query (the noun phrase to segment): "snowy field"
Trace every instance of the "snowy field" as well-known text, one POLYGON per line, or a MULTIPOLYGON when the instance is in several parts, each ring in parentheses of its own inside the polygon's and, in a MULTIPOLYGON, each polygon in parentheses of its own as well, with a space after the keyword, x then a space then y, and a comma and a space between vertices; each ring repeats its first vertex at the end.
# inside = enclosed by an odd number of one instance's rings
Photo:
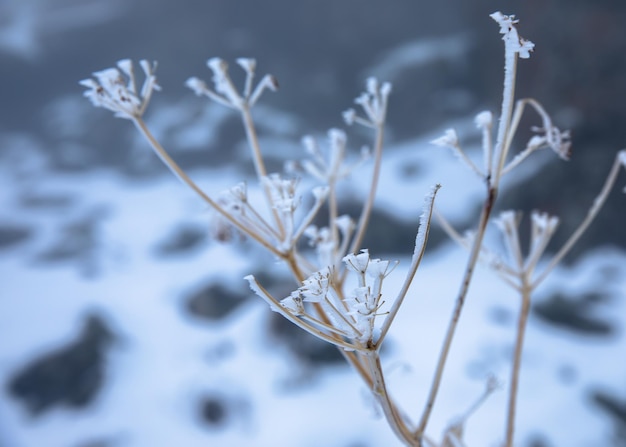
MULTIPOLYGON (((249 299, 223 319, 208 321, 191 316, 185 306, 189 292, 210 280, 240 294, 249 294, 243 276, 275 261, 246 243, 230 245, 204 240, 178 254, 158 255, 158 248, 186 227, 208 232, 210 212, 170 176, 133 183, 112 172, 42 175, 21 192, 11 181, 10 167, 4 166, 1 179, 4 222, 34 229, 36 236, 0 251, 0 270, 2 275, 0 369, 0 383, 6 384, 13 374, 36 356, 57 349, 77 338, 87 313, 98 312, 118 337, 107 352, 104 384, 92 403, 79 411, 60 404, 36 418, 30 417, 21 402, 5 395, 0 402, 1 445, 9 447, 110 445, 115 446, 373 446, 397 444, 363 385, 342 365, 312 367, 299 362, 281 340, 268 334, 269 309, 258 299, 249 299), (72 254, 73 237, 59 237, 65 227, 84 224, 84 246, 72 254), (217 413, 202 422, 199 400, 208 396, 219 402, 217 413)), ((591 396, 600 389, 614 395, 624 388, 626 343, 622 318, 626 313, 626 255, 606 247, 590 253, 568 268, 559 268, 537 295, 538 302, 557 292, 574 302, 587 294, 601 297, 589 304, 587 318, 607 322, 613 330, 604 335, 584 334, 546 323, 531 313, 521 383, 518 438, 523 446, 534 440, 557 446, 610 445, 614 423, 591 396)), ((436 437, 482 393, 487 376, 494 375, 506 385, 517 302, 515 295, 490 272, 480 269, 472 287, 431 426, 431 435, 436 437)), ((391 335, 391 346, 383 360, 394 370, 389 376, 392 393, 417 414, 420 410, 465 261, 462 249, 447 243, 429 251, 391 335)), ((436 177, 455 178, 440 191, 442 212, 462 209, 475 200, 476 191, 461 186, 470 182, 451 155, 423 145, 422 140, 390 150, 383 176, 380 206, 399 214, 401 204, 393 201, 401 194, 419 197, 436 177), (431 161, 425 176, 409 179, 397 174, 406 163, 419 163, 426 153, 431 161)), ((497 391, 468 421, 467 445, 496 445, 502 436, 505 390, 497 391)), ((232 176, 232 172, 200 170, 191 172, 208 191, 218 191, 232 176)), ((408 259, 400 256, 401 264, 391 277, 399 288, 408 259)), ((406 204, 405 219, 417 218, 419 201, 406 204)), ((352 178, 346 190, 358 191, 362 185, 352 178)))

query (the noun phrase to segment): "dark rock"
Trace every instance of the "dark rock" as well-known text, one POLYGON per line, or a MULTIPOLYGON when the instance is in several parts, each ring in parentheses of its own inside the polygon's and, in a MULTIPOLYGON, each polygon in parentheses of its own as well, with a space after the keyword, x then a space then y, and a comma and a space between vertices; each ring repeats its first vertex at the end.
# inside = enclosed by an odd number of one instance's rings
POLYGON ((212 396, 204 398, 201 404, 201 412, 202 420, 208 424, 214 426, 223 425, 227 416, 227 411, 226 404, 223 399, 212 396))
POLYGON ((534 305, 532 309, 533 314, 546 322, 567 330, 589 335, 606 336, 613 334, 615 329, 611 323, 600 319, 592 315, 591 309, 596 303, 604 301, 605 297, 597 294, 586 294, 579 297, 571 297, 560 294, 555 294, 549 298, 534 305))
POLYGON ((607 392, 595 390, 597 391, 592 392, 592 399, 596 405, 600 407, 604 411, 613 419, 615 426, 612 442, 616 446, 626 446, 626 399, 621 398, 607 392))
POLYGON ((194 226, 184 225, 186 226, 181 226, 168 235, 165 240, 158 244, 155 251, 158 256, 166 256, 184 254, 197 249, 205 242, 207 238, 208 228, 202 228, 194 226))
POLYGON ((218 320, 224 318, 246 301, 249 297, 249 293, 239 292, 234 292, 226 288, 220 284, 215 284, 211 283, 194 292, 186 301, 186 306, 188 311, 195 316, 206 319, 213 320, 218 320))
POLYGON ((64 406, 78 408, 88 405, 97 395, 102 386, 105 377, 106 355, 115 336, 104 320, 99 315, 90 315, 86 320, 83 328, 77 339, 64 347, 35 359, 13 374, 6 385, 7 391, 12 397, 21 401, 31 415, 37 416, 57 406, 64 406))
POLYGON ((273 312, 270 321, 270 332, 276 339, 285 344, 294 355, 305 364, 319 366, 345 363, 343 357, 335 346, 321 340, 306 332, 285 318, 273 312))
POLYGON ((32 229, 20 226, 10 226, 0 226, 0 249, 8 248, 23 242, 32 236, 33 232, 32 229))
POLYGON ((243 427, 249 427, 250 410, 251 410, 248 400, 240 395, 222 391, 208 391, 200 398, 198 408, 198 414, 200 422, 205 426, 211 429, 222 429, 235 424, 239 424, 243 427))
POLYGON ((626 399, 620 399, 615 396, 602 391, 594 391, 592 394, 593 401, 601 408, 608 413, 619 423, 626 429, 626 399))
POLYGON ((100 236, 99 234, 100 224, 107 214, 107 207, 101 206, 89 211, 86 215, 67 223, 59 229, 57 239, 46 249, 37 256, 37 261, 46 263, 75 262, 84 276, 91 277, 95 276, 98 272, 99 267, 98 263, 100 244, 100 236))

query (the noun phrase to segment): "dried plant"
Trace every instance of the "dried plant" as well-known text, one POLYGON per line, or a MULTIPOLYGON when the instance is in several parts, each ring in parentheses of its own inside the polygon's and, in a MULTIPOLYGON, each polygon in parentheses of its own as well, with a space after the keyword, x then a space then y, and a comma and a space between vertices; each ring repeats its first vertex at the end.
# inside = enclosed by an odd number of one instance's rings
POLYGON ((621 166, 626 166, 626 151, 620 152, 601 192, 584 220, 566 243, 546 262, 542 257, 559 220, 540 212, 532 212, 530 248, 524 256, 518 233, 520 214, 510 210, 492 218, 502 179, 536 151, 548 148, 567 161, 570 154, 569 134, 557 128, 541 105, 533 99, 515 100, 515 77, 517 60, 529 58, 535 44, 518 36, 515 18, 497 12, 491 15, 500 27, 505 49, 503 101, 497 124, 491 111, 476 115, 476 126, 482 135, 483 163, 477 166, 463 151, 455 130, 450 129, 432 144, 449 148, 485 184, 485 199, 475 228, 462 235, 441 215, 434 211, 434 202, 440 185, 435 185, 425 195, 423 211, 418 224, 411 263, 398 294, 391 299, 383 290, 385 279, 394 272, 397 262, 373 258, 362 244, 374 203, 382 160, 385 122, 391 85, 371 78, 367 81, 366 90, 354 100, 360 111, 350 109, 342 114, 347 125, 362 125, 373 130, 373 154, 362 153, 357 163, 347 164, 347 136, 341 129, 330 129, 326 151, 310 136, 302 141, 309 158, 301 162, 304 172, 322 184, 308 192, 313 198, 311 207, 301 212, 303 200, 298 178, 285 173, 268 173, 250 111, 266 90, 276 91, 279 85, 273 76, 266 75, 255 85, 256 62, 252 59, 240 59, 236 61, 247 77, 240 92, 232 82, 227 63, 214 57, 207 63, 213 75, 211 87, 195 76, 187 80, 186 85, 197 94, 234 110, 241 116, 255 169, 262 201, 253 201, 246 184, 240 183, 225 191, 216 200, 203 191, 176 163, 154 137, 142 118, 154 91, 159 89, 154 73, 157 64, 140 61, 145 80, 139 91, 131 60, 118 61, 117 67, 94 73, 94 78, 80 81, 87 89, 84 94, 97 106, 109 109, 118 117, 131 120, 168 168, 220 216, 222 232, 233 229, 255 241, 287 265, 299 285, 288 297, 274 297, 253 275, 245 276, 253 292, 269 304, 270 308, 307 332, 337 347, 377 399, 390 426, 401 441, 407 446, 463 446, 463 428, 470 414, 497 387, 494 379, 488 381, 485 393, 466 415, 450 426, 440 444, 427 435, 428 422, 437 397, 448 355, 478 260, 485 262, 519 295, 521 301, 511 373, 504 440, 507 447, 513 446, 515 416, 522 347, 532 293, 581 236, 600 210, 615 182, 621 166), (432 218, 435 213, 449 235, 470 251, 423 411, 418 419, 413 420, 400 408, 387 389, 380 351, 390 328, 408 292, 424 254, 432 218), (337 183, 371 158, 373 162, 373 172, 368 193, 357 219, 338 213, 337 183), (529 107, 539 115, 541 124, 523 149, 514 154, 513 143, 522 115, 529 107), (503 257, 482 242, 492 221, 504 237, 506 253, 503 257), (322 228, 312 225, 323 206, 328 207, 328 220, 322 228))

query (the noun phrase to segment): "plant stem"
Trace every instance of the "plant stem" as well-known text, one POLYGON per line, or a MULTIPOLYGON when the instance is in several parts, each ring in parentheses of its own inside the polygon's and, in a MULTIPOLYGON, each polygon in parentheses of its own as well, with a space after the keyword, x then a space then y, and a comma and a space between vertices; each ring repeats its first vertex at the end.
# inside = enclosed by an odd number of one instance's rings
POLYGON ((515 344, 511 374, 508 402, 508 407, 506 425, 506 438, 505 447, 512 447, 513 443, 515 423, 515 417, 519 384, 519 380, 521 367, 521 360, 527 322, 531 300, 530 294, 531 290, 527 283, 526 278, 523 278, 524 284, 521 294, 522 302, 518 320, 515 344))
POLYGON ((373 379, 372 387, 372 391, 376 397, 390 426, 398 438, 403 441, 408 446, 412 447, 419 446, 420 442, 409 429, 404 419, 399 413, 398 409, 393 403, 387 391, 380 359, 378 352, 374 350, 370 350, 365 353, 373 379))
POLYGON ((284 230, 282 222, 277 211, 273 205, 273 202, 269 188, 262 183, 262 178, 266 177, 267 173, 257 136, 250 110, 247 104, 240 107, 240 111, 248 143, 251 150, 256 173, 259 180, 264 190, 268 206, 273 216, 279 232, 281 235, 281 239, 284 235, 284 230))
POLYGON ((355 235, 349 251, 351 253, 356 253, 361 247, 366 230, 368 226, 373 206, 378 184, 382 162, 383 143, 384 135, 384 127, 382 123, 376 127, 374 165, 369 194, 364 204, 357 227, 357 232, 355 235))
POLYGON ((443 374, 447 358, 469 287, 482 247, 482 243, 487 225, 497 196, 497 190, 494 188, 490 188, 480 218, 478 226, 460 289, 458 294, 439 357, 436 369, 422 416, 415 435, 420 438, 424 432, 434 405, 443 374))
POLYGON ((137 128, 150 144, 154 151, 162 161, 170 170, 173 174, 199 196, 204 201, 243 233, 255 240, 272 253, 277 256, 283 256, 279 251, 257 233, 252 232, 238 221, 205 193, 197 185, 180 167, 169 155, 167 152, 154 137, 147 127, 144 121, 140 118, 134 118, 133 122, 137 128))

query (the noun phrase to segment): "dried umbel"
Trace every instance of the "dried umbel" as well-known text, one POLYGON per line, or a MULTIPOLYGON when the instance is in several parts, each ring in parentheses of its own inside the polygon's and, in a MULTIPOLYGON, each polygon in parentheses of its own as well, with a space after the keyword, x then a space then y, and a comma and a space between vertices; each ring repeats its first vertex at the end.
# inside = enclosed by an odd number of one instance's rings
POLYGON ((95 78, 81 80, 80 84, 88 89, 83 94, 97 107, 103 107, 113 111, 115 116, 127 119, 140 118, 144 113, 148 105, 153 92, 160 89, 155 76, 156 63, 151 64, 146 60, 141 60, 140 65, 144 73, 145 79, 140 90, 138 90, 133 64, 130 59, 119 60, 116 68, 111 68, 93 73, 95 78))

